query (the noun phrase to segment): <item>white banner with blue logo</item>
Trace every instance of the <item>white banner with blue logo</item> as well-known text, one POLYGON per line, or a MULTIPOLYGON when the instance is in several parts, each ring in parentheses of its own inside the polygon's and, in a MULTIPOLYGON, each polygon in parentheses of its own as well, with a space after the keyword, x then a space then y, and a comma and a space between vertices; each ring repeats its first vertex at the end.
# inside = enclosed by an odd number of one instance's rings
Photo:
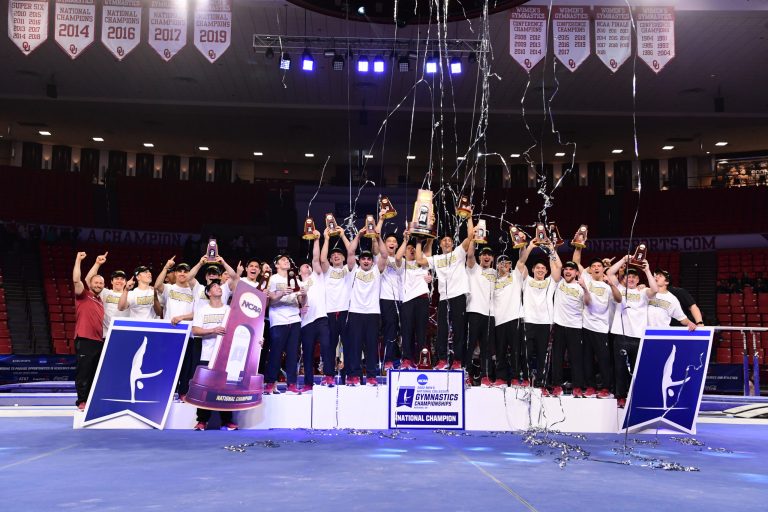
POLYGON ((420 370, 418 371, 390 371, 388 380, 389 384, 389 428, 436 429, 465 429, 464 386, 464 371, 444 371, 420 370))
POLYGON ((87 403, 83 427, 123 416, 130 416, 155 428, 163 429, 173 397, 192 324, 184 322, 175 325, 163 320, 114 319, 104 346, 96 375, 87 403))
POLYGON ((668 430, 696 434, 696 419, 703 394, 714 331, 708 327, 690 331, 685 328, 647 328, 640 344, 621 432, 654 432, 660 430, 668 430))

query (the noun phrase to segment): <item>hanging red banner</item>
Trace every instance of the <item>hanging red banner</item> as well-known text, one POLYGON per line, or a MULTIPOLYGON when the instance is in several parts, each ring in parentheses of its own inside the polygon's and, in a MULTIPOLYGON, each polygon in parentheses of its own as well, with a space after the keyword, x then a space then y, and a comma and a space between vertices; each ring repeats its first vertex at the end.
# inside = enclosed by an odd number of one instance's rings
POLYGON ((554 52, 557 59, 571 71, 575 71, 589 56, 591 51, 590 22, 590 8, 586 6, 553 6, 552 11, 554 52))
POLYGON ((27 56, 47 39, 48 33, 48 16, 49 6, 47 0, 27 0, 21 1, 11 0, 8 5, 8 36, 19 49, 27 56))
POLYGON ((594 7, 595 45, 596 55, 614 74, 631 55, 631 17, 629 8, 625 6, 618 6, 614 7, 594 7))
POLYGON ((544 6, 520 6, 510 9, 510 56, 528 72, 545 58, 547 50, 547 30, 548 8, 544 6))
POLYGON ((121 60, 140 44, 142 7, 141 0, 103 0, 101 38, 102 44, 119 60, 121 60))
POLYGON ((55 8, 54 38, 63 51, 73 59, 77 58, 85 49, 93 43, 94 39, 96 8, 93 0, 56 0, 55 8))
POLYGON ((148 40, 151 47, 167 62, 187 44, 187 2, 174 0, 151 0, 149 14, 149 31, 148 40))
POLYGON ((231 11, 231 0, 198 0, 195 10, 193 39, 195 46, 212 64, 230 47, 232 18, 231 11))
POLYGON ((675 57, 675 47, 674 24, 675 19, 674 6, 658 6, 656 7, 637 7, 636 14, 637 50, 639 56, 654 72, 659 73, 668 62, 675 57))

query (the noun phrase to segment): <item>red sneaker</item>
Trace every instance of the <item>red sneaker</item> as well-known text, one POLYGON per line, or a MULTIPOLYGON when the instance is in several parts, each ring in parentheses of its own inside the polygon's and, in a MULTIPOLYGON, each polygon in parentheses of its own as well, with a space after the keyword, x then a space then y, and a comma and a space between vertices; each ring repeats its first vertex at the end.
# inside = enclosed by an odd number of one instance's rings
POLYGON ((618 408, 625 408, 626 404, 626 398, 618 398, 617 400, 617 404, 618 408))
POLYGON ((392 361, 387 361, 389 362, 385 362, 384 366, 384 370, 386 373, 386 371, 394 369, 394 366, 392 361))
POLYGON ((472 378, 472 377, 467 375, 466 379, 465 380, 465 388, 468 389, 469 389, 476 385, 475 384, 472 378))
POLYGON ((575 398, 583 398, 584 396, 584 394, 581 388, 579 387, 574 387, 572 391, 572 396, 575 398))
POLYGON ((584 397, 587 398, 591 398, 595 397, 596 393, 596 391, 594 388, 590 387, 589 386, 583 394, 584 397))
POLYGON ((207 424, 204 422, 199 422, 195 425, 194 430, 197 431, 204 431, 206 428, 207 424))
POLYGON ((511 384, 511 386, 519 386, 520 384, 519 380, 517 379, 512 379, 511 384))
POLYGON ((301 394, 310 393, 312 393, 313 387, 314 386, 310 385, 307 384, 302 387, 300 391, 301 394))
POLYGON ((378 386, 378 382, 376 378, 374 377, 368 377, 366 380, 366 385, 369 386, 378 386))
POLYGON ((402 370, 410 370, 414 368, 412 361, 408 359, 404 359, 401 363, 400 368, 402 370))
POLYGON ((600 399, 610 399, 614 397, 614 396, 608 389, 604 388, 597 393, 597 398, 600 399))
POLYGON ((325 376, 322 381, 322 385, 329 387, 334 387, 335 385, 335 380, 333 376, 325 376))
POLYGON ((552 391, 551 396, 558 397, 562 396, 563 392, 563 390, 561 386, 554 386, 552 391))
POLYGON ((84 410, 86 407, 86 402, 81 402, 77 404, 77 408, 81 411, 85 411, 84 410))
POLYGON ((239 427, 236 423, 232 422, 229 422, 222 426, 221 426, 220 430, 234 431, 239 429, 239 427))
POLYGON ((279 393, 276 388, 275 383, 266 383, 264 387, 263 394, 266 395, 275 394, 279 394, 279 393))
POLYGON ((448 365, 446 360, 440 359, 437 364, 434 368, 434 370, 444 370, 448 368, 448 365))
POLYGON ((286 388, 286 389, 285 393, 289 395, 297 395, 301 394, 301 392, 296 385, 297 384, 289 384, 286 388))
POLYGON ((507 386, 507 382, 501 379, 497 379, 493 382, 492 387, 501 388, 506 388, 507 386))
POLYGON ((452 370, 460 370, 462 369, 461 362, 459 361, 453 361, 450 368, 452 370))
POLYGON ((360 384, 360 378, 358 377, 353 376, 349 376, 346 378, 346 382, 347 386, 359 386, 360 384))
POLYGON ((524 379, 521 384, 522 387, 530 387, 530 381, 528 379, 524 379))
POLYGON ((550 397, 551 395, 549 391, 546 387, 542 387, 541 389, 540 387, 542 397, 550 397))
POLYGON ((486 376, 485 376, 481 378, 481 382, 480 386, 484 388, 489 388, 491 387, 491 383, 490 379, 486 376))

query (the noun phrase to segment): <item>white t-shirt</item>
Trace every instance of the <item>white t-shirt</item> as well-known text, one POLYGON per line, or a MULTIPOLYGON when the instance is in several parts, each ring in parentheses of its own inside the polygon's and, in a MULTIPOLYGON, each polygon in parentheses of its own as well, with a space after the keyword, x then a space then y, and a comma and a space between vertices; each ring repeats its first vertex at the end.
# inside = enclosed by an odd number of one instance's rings
POLYGON ((349 271, 346 264, 341 267, 336 267, 330 266, 328 270, 325 274, 326 308, 328 313, 335 313, 341 311, 348 311, 350 303, 350 294, 348 277, 349 271))
POLYGON ((307 307, 305 315, 301 317, 301 326, 304 327, 319 318, 327 316, 326 304, 325 273, 318 274, 313 271, 306 281, 300 281, 301 288, 307 292, 305 300, 307 307))
POLYGON ((503 277, 498 277, 495 284, 494 303, 494 314, 496 326, 521 318, 522 314, 522 289, 523 277, 518 270, 513 268, 510 274, 503 277))
POLYGON ((469 285, 466 270, 466 252, 460 244, 450 253, 431 256, 426 258, 429 264, 429 267, 435 271, 438 282, 439 300, 445 300, 469 293, 469 285))
POLYGON ((350 285, 350 302, 349 313, 375 314, 380 314, 380 307, 379 303, 381 280, 382 275, 379 271, 378 267, 374 264, 369 271, 364 271, 356 264, 350 275, 349 281, 350 285))
POLYGON ((554 323, 563 327, 576 328, 581 329, 583 324, 582 319, 584 304, 584 290, 575 279, 571 283, 567 283, 564 277, 556 284, 554 298, 554 323))
POLYGON ((617 287, 621 293, 622 297, 621 303, 616 305, 616 309, 611 328, 612 333, 618 335, 622 335, 630 337, 641 338, 648 323, 648 308, 649 300, 645 289, 641 290, 635 289, 626 289, 622 286, 617 287))
POLYGON ((488 316, 494 316, 494 303, 493 299, 497 274, 495 269, 491 268, 482 268, 477 262, 474 266, 465 268, 467 275, 470 293, 468 298, 466 312, 476 313, 488 316))
MULTIPOLYGON (((196 311, 209 303, 209 299, 205 294, 205 285, 198 282, 193 289, 194 300, 193 311, 196 311)), ((232 294, 232 292, 229 287, 229 282, 222 284, 222 303, 227 304, 232 294)), ((246 279, 242 281, 248 282, 246 279)))
POLYGON ((669 327, 672 318, 678 321, 688 318, 683 311, 679 301, 672 293, 668 292, 658 292, 653 299, 649 299, 648 318, 648 327, 669 327))
POLYGON ((116 292, 105 287, 99 295, 104 305, 104 310, 103 329, 105 338, 108 336, 109 328, 112 318, 129 317, 129 310, 121 311, 118 310, 118 305, 122 292, 116 292))
MULTIPOLYGON (((401 267, 397 268, 395 264, 395 259, 392 255, 387 258, 387 265, 382 275, 382 280, 380 288, 380 298, 386 300, 402 301, 401 284, 401 276, 403 272, 403 263, 401 260, 401 267)), ((374 266, 378 260, 379 256, 374 259, 374 266)))
MULTIPOLYGON (((211 329, 223 325, 226 314, 230 309, 227 305, 217 308, 212 307, 209 303, 204 305, 200 308, 195 310, 193 322, 193 327, 211 329)), ((209 334, 202 337, 201 361, 210 361, 213 356, 217 338, 217 334, 209 334)))
POLYGON ((188 287, 182 287, 177 285, 164 284, 162 296, 164 304, 164 319, 169 320, 177 316, 187 315, 193 312, 194 298, 193 288, 188 287))
MULTIPOLYGON (((270 300, 269 305, 269 316, 270 326, 288 325, 294 323, 300 323, 301 321, 296 292, 293 292, 281 297, 278 301, 270 300)), ((269 283, 269 291, 273 292, 287 289, 287 278, 276 273, 271 276, 269 283)))
POLYGON ((540 281, 539 281, 530 276, 526 276, 523 286, 523 296, 524 318, 526 323, 550 325, 553 321, 554 309, 553 301, 554 293, 556 287, 550 276, 540 281))
POLYGON ((403 271, 401 275, 402 283, 402 299, 404 303, 415 298, 429 293, 429 286, 424 279, 429 273, 429 269, 423 267, 414 261, 409 261, 402 259, 403 271))
POLYGON ((153 319, 157 318, 154 309, 154 289, 150 287, 144 290, 136 288, 128 292, 127 297, 129 318, 144 319, 153 319))
POLYGON ((591 300, 590 304, 585 306, 583 312, 583 328, 587 329, 594 332, 605 333, 609 332, 613 302, 611 288, 607 283, 594 280, 588 272, 584 271, 583 275, 586 286, 590 292, 591 300))

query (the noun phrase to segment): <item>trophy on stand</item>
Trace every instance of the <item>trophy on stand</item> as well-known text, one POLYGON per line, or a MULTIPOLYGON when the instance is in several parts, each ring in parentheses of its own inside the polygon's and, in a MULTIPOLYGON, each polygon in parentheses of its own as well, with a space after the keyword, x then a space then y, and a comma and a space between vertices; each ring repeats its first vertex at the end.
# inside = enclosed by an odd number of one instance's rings
POLYGON ((559 231, 555 223, 556 222, 549 222, 548 226, 549 236, 555 247, 559 247, 564 244, 564 241, 560 235, 559 231))
POLYGON ((578 229, 571 242, 572 246, 583 250, 586 246, 588 231, 587 225, 581 225, 578 229))
POLYGON ((337 231, 338 225, 333 214, 331 213, 326 213, 325 218, 326 227, 329 231, 331 236, 339 236, 337 231))
POLYGON ((302 239, 307 240, 313 240, 319 238, 319 235, 315 233, 316 229, 313 219, 311 217, 307 217, 304 224, 304 228, 302 236, 302 239))
POLYGON ((231 308, 225 315, 223 326, 227 327, 226 334, 217 337, 213 357, 207 366, 198 366, 189 384, 189 390, 185 398, 185 402, 207 409, 216 410, 241 410, 250 408, 262 402, 263 384, 263 376, 258 373, 262 339, 264 317, 267 301, 266 294, 242 282, 237 285, 233 296, 231 308))
POLYGON ((268 290, 269 285, 269 281, 272 273, 271 270, 264 270, 258 278, 258 284, 257 289, 264 291, 268 290))
POLYGON ((636 249, 635 252, 628 262, 629 266, 635 268, 640 269, 644 269, 644 265, 647 260, 647 248, 645 244, 639 244, 636 249))
POLYGON ((208 262, 212 262, 216 261, 219 255, 218 252, 218 248, 217 244, 216 239, 209 239, 208 245, 207 247, 206 258, 208 262))
POLYGON ((366 232, 364 236, 368 238, 375 239, 378 235, 375 228, 376 226, 375 216, 371 215, 366 215, 365 226, 366 232))
POLYGON ((536 223, 535 228, 535 238, 533 243, 538 246, 551 244, 545 225, 542 223, 536 223))
POLYGON ((419 189, 417 195, 413 212, 412 221, 410 225, 410 234, 415 237, 432 238, 436 238, 436 228, 433 222, 433 193, 429 190, 419 189))
POLYGON ((475 231, 473 241, 478 244, 487 244, 488 232, 486 228, 486 221, 483 219, 479 219, 475 227, 475 231))
POLYGON ((430 353, 427 348, 423 348, 420 354, 417 366, 418 369, 432 369, 430 353))
POLYGON ((510 226, 510 234, 512 241, 514 249, 519 249, 525 247, 527 244, 527 235, 521 230, 515 226, 510 226))
POLYGON ((299 292, 301 288, 297 277, 298 273, 294 267, 291 267, 287 273, 287 283, 286 287, 294 292, 299 292))
POLYGON ((380 202, 380 211, 382 214, 384 219, 389 219, 393 218, 397 216, 397 212, 391 202, 386 196, 382 196, 380 202))
POLYGON ((465 219, 469 218, 472 214, 473 207, 470 203, 468 198, 466 196, 462 195, 459 200, 459 203, 456 210, 456 213, 460 218, 465 219))

